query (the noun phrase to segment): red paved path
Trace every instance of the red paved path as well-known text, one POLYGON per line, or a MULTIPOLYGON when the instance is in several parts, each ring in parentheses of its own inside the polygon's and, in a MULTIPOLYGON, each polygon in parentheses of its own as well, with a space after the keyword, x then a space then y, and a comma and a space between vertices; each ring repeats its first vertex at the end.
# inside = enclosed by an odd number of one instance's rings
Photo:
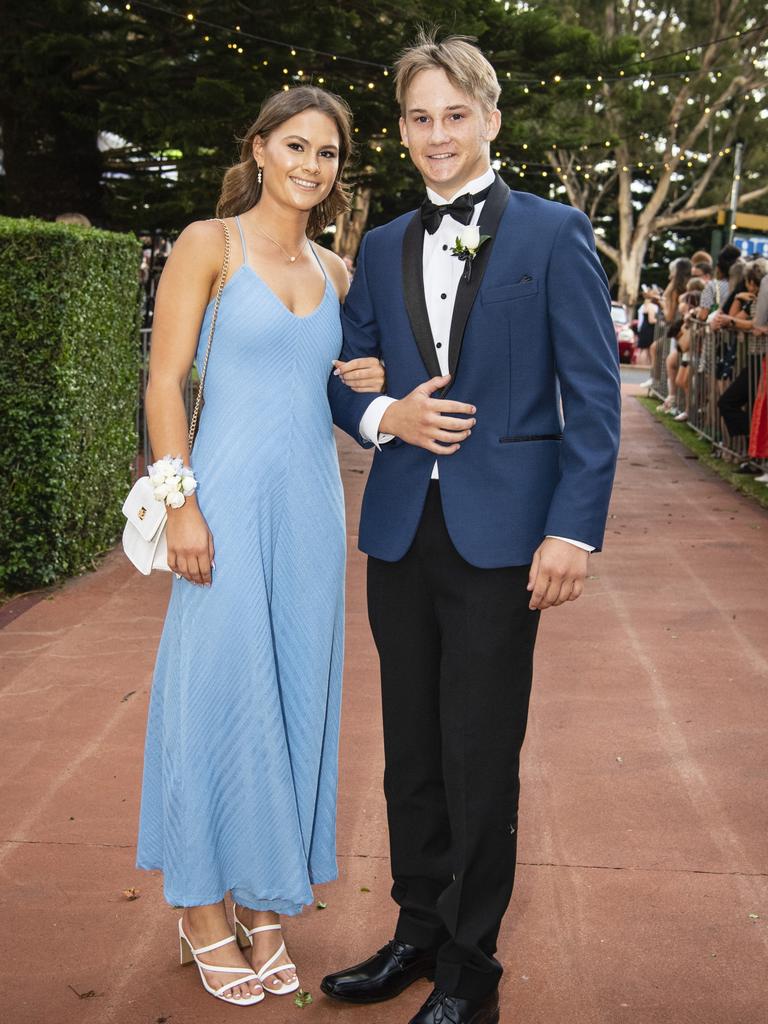
MULTIPOLYGON (((628 397, 623 450, 605 553, 594 558, 588 591, 578 603, 544 614, 530 727, 525 751, 519 882, 501 937, 503 1024, 764 1024, 767 1019, 768 853, 766 796, 768 517, 700 467, 628 397)), ((148 686, 166 598, 167 578, 140 579, 115 552, 97 573, 79 579, 27 610, 2 630, 0 864, 4 926, 0 932, 0 1020, 9 1024, 194 1024, 241 1020, 405 1024, 429 990, 423 982, 394 1002, 371 1008, 338 1007, 318 993, 320 975, 366 954, 389 937, 392 927, 383 803, 376 666, 364 610, 363 559, 355 550, 356 516, 368 456, 342 443, 350 531, 347 660, 339 823, 340 881, 317 892, 327 910, 310 909, 288 927, 290 947, 316 1003, 302 1010, 275 998, 247 1011, 217 1004, 175 960, 175 912, 162 903, 159 877, 135 870, 133 856, 148 686), (135 885, 140 898, 128 903, 120 892, 135 885), (97 995, 79 1000, 70 987, 97 995)))

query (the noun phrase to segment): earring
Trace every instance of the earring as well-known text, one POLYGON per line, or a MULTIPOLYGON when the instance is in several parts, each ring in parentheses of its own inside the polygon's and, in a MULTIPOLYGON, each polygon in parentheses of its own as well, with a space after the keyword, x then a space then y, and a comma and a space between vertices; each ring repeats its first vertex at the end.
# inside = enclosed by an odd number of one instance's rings
POLYGON ((262 168, 259 164, 258 168, 257 177, 257 183, 260 187, 262 184, 262 179, 263 175, 262 172, 262 168))

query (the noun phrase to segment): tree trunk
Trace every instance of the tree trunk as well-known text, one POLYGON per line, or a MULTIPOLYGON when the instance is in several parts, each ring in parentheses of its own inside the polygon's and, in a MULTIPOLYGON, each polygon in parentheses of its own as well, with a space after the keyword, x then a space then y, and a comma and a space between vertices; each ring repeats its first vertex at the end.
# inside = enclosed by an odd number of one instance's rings
POLYGON ((355 191, 352 201, 352 207, 349 212, 341 214, 336 220, 336 231, 333 242, 333 251, 342 256, 348 256, 354 260, 357 254, 367 221, 370 207, 371 191, 370 187, 359 187, 355 191))
POLYGON ((620 261, 618 268, 618 279, 617 300, 627 306, 631 312, 637 304, 641 281, 641 277, 650 236, 642 235, 636 230, 629 249, 620 261))

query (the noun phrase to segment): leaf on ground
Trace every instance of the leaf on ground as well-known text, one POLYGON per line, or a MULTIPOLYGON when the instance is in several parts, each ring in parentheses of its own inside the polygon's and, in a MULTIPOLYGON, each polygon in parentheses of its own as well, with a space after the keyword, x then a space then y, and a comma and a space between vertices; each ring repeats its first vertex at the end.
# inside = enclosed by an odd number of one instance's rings
POLYGON ((619 756, 618 755, 615 759, 617 763, 622 764, 624 763, 624 761, 623 757, 619 756))
POLYGON ((749 919, 752 920, 757 920, 759 919, 759 915, 754 913, 750 913, 749 915, 749 919))
POLYGON ((313 1001, 311 993, 300 988, 296 993, 294 1000, 295 1005, 300 1008, 304 1008, 305 1006, 310 1005, 313 1001))
POLYGON ((360 888, 360 892, 364 893, 368 893, 372 890, 366 886, 363 886, 361 887, 360 888))
POLYGON ((133 901, 139 898, 140 893, 139 889, 133 887, 122 890, 122 894, 127 901, 133 901))
POLYGON ((319 910, 323 910, 327 908, 327 904, 325 902, 319 901, 318 901, 316 905, 317 909, 319 910))
POLYGON ((121 698, 121 702, 126 702, 130 697, 134 695, 137 691, 134 690, 127 693, 121 698))
POLYGON ((171 1020, 171 1016, 170 1015, 166 1016, 162 1016, 157 1018, 154 1024, 167 1024, 167 1022, 171 1020))
POLYGON ((87 999, 96 997, 97 993, 92 989, 81 993, 76 990, 72 985, 68 985, 68 988, 80 999, 87 999))

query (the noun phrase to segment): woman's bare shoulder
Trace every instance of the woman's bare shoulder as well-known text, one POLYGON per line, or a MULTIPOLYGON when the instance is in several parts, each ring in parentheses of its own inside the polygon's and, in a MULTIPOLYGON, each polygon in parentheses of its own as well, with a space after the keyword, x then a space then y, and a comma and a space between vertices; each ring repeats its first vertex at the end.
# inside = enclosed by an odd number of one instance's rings
POLYGON ((191 223, 184 228, 173 246, 166 268, 174 278, 203 281, 212 282, 221 270, 225 247, 225 237, 221 223, 216 220, 199 220, 191 223))
POLYGON ((220 221, 215 219, 193 221, 186 226, 180 234, 173 249, 180 247, 186 253, 196 253, 202 256, 214 254, 220 256, 224 247, 224 232, 220 221))
POLYGON ((337 254, 326 248, 316 244, 315 249, 341 301, 345 298, 350 285, 349 275, 345 263, 337 254))

